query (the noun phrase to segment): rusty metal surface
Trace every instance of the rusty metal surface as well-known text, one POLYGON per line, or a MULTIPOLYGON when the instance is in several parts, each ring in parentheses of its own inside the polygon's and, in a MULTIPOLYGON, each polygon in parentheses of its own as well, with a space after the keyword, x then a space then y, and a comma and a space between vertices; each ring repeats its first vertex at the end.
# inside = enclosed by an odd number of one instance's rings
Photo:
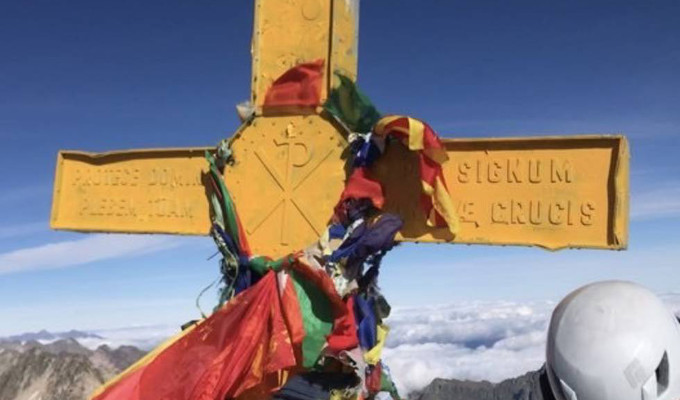
MULTIPOLYGON (((628 150, 625 138, 617 136, 574 136, 566 137, 495 139, 450 139, 444 141, 450 159, 444 167, 449 189, 462 221, 462 229, 454 243, 539 246, 550 249, 573 247, 586 248, 622 249, 627 246, 628 224, 628 150)), ((255 253, 277 256, 299 249, 316 240, 328 221, 344 184, 346 141, 338 129, 322 117, 321 116, 259 117, 238 132, 232 143, 236 163, 225 170, 225 180, 232 194, 255 253)), ((206 168, 202 148, 104 153, 61 152, 58 160, 52 215, 52 228, 68 230, 205 235, 209 228, 209 207, 201 177, 206 168)), ((420 190, 415 155, 394 144, 373 171, 384 184, 388 211, 398 212, 406 221, 399 240, 415 242, 445 242, 450 240, 445 231, 428 228, 418 206, 420 190)))
POLYGON ((460 234, 452 239, 444 229, 433 229, 426 226, 424 218, 418 207, 420 188, 416 156, 400 145, 391 147, 374 171, 384 185, 387 202, 386 209, 401 215, 406 221, 399 240, 418 242, 444 242, 452 240, 456 243, 540 246, 552 250, 564 248, 590 248, 623 249, 628 245, 628 169, 629 159, 627 143, 623 136, 569 136, 551 137, 496 139, 450 139, 444 141, 449 160, 443 167, 449 190, 462 222, 460 234))

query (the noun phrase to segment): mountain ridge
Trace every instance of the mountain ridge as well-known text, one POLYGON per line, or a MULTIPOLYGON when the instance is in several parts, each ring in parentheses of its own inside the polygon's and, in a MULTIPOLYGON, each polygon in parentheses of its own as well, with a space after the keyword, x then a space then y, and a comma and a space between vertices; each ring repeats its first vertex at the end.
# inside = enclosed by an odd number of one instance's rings
POLYGON ((103 345, 94 350, 84 347, 73 337, 42 344, 36 340, 22 341, 14 341, 6 339, 0 341, 0 400, 85 400, 97 388, 143 356, 145 352, 132 346, 121 346, 115 349, 103 345))
MULTIPOLYGON (((43 331, 0 338, 0 400, 84 400, 97 388, 143 356, 146 352, 130 345, 125 345, 113 348, 105 343, 93 349, 85 347, 78 339, 96 338, 105 339, 99 336, 80 331, 73 330, 68 332, 54 333, 43 331), (55 340, 45 339, 59 335, 67 337, 55 340)), ((408 400, 554 400, 550 392, 544 368, 496 383, 485 381, 475 381, 437 378, 421 390, 408 394, 408 400)))
POLYGON ((486 381, 476 381, 436 378, 422 390, 408 395, 408 400, 555 400, 552 394, 545 371, 545 366, 538 370, 529 372, 523 375, 505 380, 498 383, 493 383, 486 381))
POLYGON ((53 341, 63 339, 83 339, 87 338, 102 339, 104 338, 94 333, 76 330, 72 330, 60 332, 50 332, 44 329, 37 332, 30 332, 4 337, 0 337, 0 341, 26 342, 29 341, 53 341))

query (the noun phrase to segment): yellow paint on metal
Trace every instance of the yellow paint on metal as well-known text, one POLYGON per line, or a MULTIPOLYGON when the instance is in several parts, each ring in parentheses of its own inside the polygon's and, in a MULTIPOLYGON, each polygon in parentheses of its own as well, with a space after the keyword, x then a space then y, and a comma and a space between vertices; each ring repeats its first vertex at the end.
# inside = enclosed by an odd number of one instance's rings
POLYGON ((171 149, 124 151, 99 154, 65 151, 58 154, 51 219, 51 228, 84 231, 187 234, 202 235, 209 233, 210 224, 208 203, 203 182, 203 175, 207 170, 207 163, 204 157, 205 148, 191 149, 171 149))
MULTIPOLYGON (((627 246, 628 226, 629 155, 626 139, 620 136, 574 136, 500 139, 444 139, 449 161, 443 165, 448 188, 461 219, 461 232, 455 239, 445 231, 428 228, 418 204, 420 193, 416 156, 398 144, 392 145, 372 172, 384 183, 387 211, 399 213, 406 221, 398 240, 417 242, 452 242, 470 244, 524 245, 556 249, 567 247, 621 249, 627 246)), ((275 257, 303 248, 317 239, 327 224, 344 185, 346 140, 335 126, 320 116, 258 117, 233 137, 234 165, 226 168, 225 179, 255 253, 275 257)), ((86 231, 135 232, 204 235, 209 231, 209 206, 201 176, 207 169, 202 148, 195 149, 151 150, 97 154, 62 152, 58 159, 52 215, 52 228, 86 231)))
MULTIPOLYGON (((418 204, 421 190, 416 153, 409 152, 400 144, 394 144, 372 170, 384 184, 387 211, 398 213, 406 221, 398 241, 541 246, 548 249, 575 248, 624 249, 628 244, 629 152, 624 136, 587 136, 443 140, 449 159, 443 166, 449 192, 460 216, 461 230, 454 239, 446 229, 430 229, 418 204)), ((225 168, 225 178, 254 253, 276 257, 304 248, 316 240, 328 224, 346 178, 346 132, 323 117, 305 110, 305 115, 260 115, 242 126, 231 141, 235 162, 225 168)), ((59 152, 50 225, 56 229, 87 231, 205 235, 210 229, 210 209, 206 189, 204 148, 141 150, 97 154, 68 151, 59 152)), ((332 73, 338 71, 356 80, 358 50, 358 0, 256 0, 253 44, 252 102, 259 107, 273 81, 286 71, 299 63, 322 59, 327 61, 322 96, 324 100, 330 90, 332 73)))
POLYGON ((317 115, 302 116, 285 116, 259 117, 239 132, 231 142, 235 163, 224 170, 225 181, 231 193, 250 244, 254 253, 276 257, 304 248, 319 238, 328 225, 334 208, 344 187, 346 140, 337 128, 327 120, 317 115))
MULTIPOLYGON (((224 176, 254 253, 276 257, 304 248, 317 239, 325 229, 344 186, 347 142, 336 126, 319 115, 301 116, 260 116, 242 127, 231 140, 235 163, 225 168, 224 176)), ((192 149, 150 150, 96 154, 77 152, 60 152, 57 165, 51 226, 56 229, 91 231, 204 235, 209 232, 210 222, 209 204, 202 176, 208 170, 204 155, 206 148, 192 149)))
POLYGON ((623 136, 573 136, 500 139, 450 139, 444 141, 449 160, 443 166, 448 188, 461 220, 461 228, 458 237, 452 238, 446 229, 433 229, 428 227, 418 205, 420 190, 417 156, 400 145, 391 147, 372 172, 385 184, 386 210, 401 215, 406 221, 399 240, 417 242, 443 242, 452 240, 456 243, 512 245, 533 245, 555 250, 563 248, 597 248, 622 249, 627 246, 628 220, 628 169, 629 159, 627 143, 623 136))
POLYGON ((326 61, 326 71, 321 96, 324 101, 329 89, 329 77, 333 71, 337 70, 355 79, 357 67, 358 25, 358 0, 255 0, 255 20, 252 44, 252 77, 251 100, 258 107, 262 105, 267 91, 271 86, 272 82, 289 69, 301 63, 322 59, 326 61))
POLYGON ((333 3, 331 61, 329 71, 329 75, 337 71, 355 81, 357 77, 358 49, 359 0, 334 0, 333 3))

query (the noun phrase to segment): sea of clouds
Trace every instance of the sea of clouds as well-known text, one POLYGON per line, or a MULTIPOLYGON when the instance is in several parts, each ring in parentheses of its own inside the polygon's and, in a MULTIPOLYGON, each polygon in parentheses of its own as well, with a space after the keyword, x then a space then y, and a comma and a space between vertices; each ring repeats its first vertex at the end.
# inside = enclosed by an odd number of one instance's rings
POLYGON ((497 301, 493 302, 469 302, 440 306, 395 309, 388 322, 391 328, 383 356, 401 393, 406 393, 423 388, 435 378, 449 378, 498 381, 540 368, 544 361, 545 335, 552 310, 556 304, 552 302, 514 302, 497 301))
MULTIPOLYGON (((464 302, 447 305, 405 308, 395 308, 387 321, 391 330, 382 356, 402 394, 423 388, 435 378, 452 378, 498 382, 540 368, 544 362, 546 335, 551 313, 557 303, 550 301, 519 302, 505 301, 488 301, 484 302, 464 302)), ((84 338, 79 340, 83 345, 92 348, 105 344, 114 347, 122 345, 134 345, 147 351, 179 331, 177 326, 156 325, 92 331, 102 338, 84 338)), ((661 296, 674 313, 680 312, 680 293, 661 296)))
MULTIPOLYGON (((388 322, 391 328, 383 356, 401 393, 409 393, 423 388, 435 378, 482 380, 497 382, 540 368, 544 364, 547 327, 556 302, 497 302, 468 302, 442 306, 395 309, 388 322)), ((680 314, 680 294, 668 294, 661 296, 669 308, 676 314, 680 314)))
POLYGON ((77 339, 80 344, 93 350, 102 345, 106 345, 112 348, 116 348, 125 345, 135 346, 140 349, 148 351, 160 344, 164 341, 180 332, 179 326, 171 325, 151 325, 147 326, 136 326, 113 329, 94 330, 89 332, 96 334, 100 338, 81 338, 77 339))

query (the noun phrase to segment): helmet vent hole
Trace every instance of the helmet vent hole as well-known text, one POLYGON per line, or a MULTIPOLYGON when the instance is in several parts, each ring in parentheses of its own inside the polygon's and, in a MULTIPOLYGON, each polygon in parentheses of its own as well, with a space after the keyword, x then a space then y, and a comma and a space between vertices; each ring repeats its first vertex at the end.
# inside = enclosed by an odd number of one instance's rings
POLYGON ((657 397, 661 396, 665 392, 668 387, 669 383, 669 364, 667 352, 664 352, 662 359, 659 364, 655 371, 656 378, 657 382, 657 397))

